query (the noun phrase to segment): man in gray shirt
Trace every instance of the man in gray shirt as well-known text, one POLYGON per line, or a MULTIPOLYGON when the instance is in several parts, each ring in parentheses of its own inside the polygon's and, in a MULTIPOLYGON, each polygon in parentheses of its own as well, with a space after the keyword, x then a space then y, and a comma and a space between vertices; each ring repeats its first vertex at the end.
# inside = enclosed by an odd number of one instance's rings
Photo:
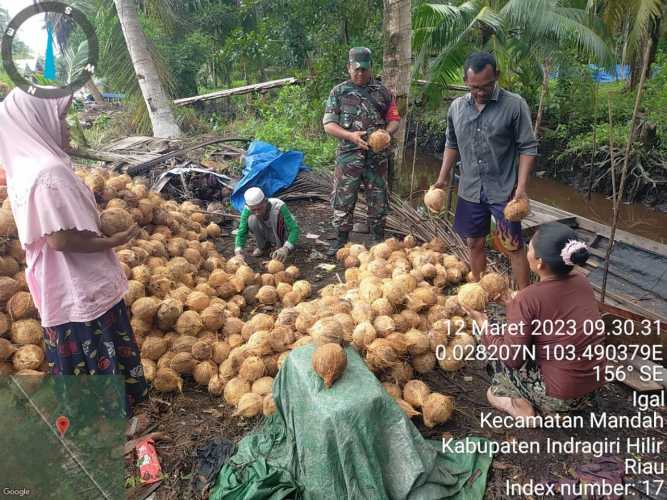
POLYGON ((526 186, 537 156, 537 141, 533 133, 530 112, 526 101, 520 96, 500 88, 497 83, 499 73, 494 56, 485 52, 470 54, 464 65, 464 81, 471 92, 454 100, 449 108, 445 150, 441 170, 434 187, 445 189, 456 161, 461 157, 461 172, 454 228, 466 241, 471 252, 471 268, 474 280, 478 280, 486 268, 485 239, 489 233, 491 215, 496 221, 497 236, 510 258, 513 275, 520 289, 529 284, 529 270, 520 222, 508 222, 503 215, 504 206, 512 199, 527 198, 526 186))

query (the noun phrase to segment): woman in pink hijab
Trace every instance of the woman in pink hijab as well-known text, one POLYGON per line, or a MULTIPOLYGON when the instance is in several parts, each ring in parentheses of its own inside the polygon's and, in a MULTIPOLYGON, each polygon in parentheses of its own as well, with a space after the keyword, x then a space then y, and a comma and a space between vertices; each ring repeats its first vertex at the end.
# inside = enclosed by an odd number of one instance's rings
POLYGON ((125 414, 130 415, 133 404, 146 398, 147 388, 137 346, 123 298, 127 290, 127 280, 112 249, 128 242, 139 232, 137 226, 111 237, 103 237, 94 195, 74 172, 68 155, 69 139, 65 118, 72 101, 72 97, 50 99, 38 98, 15 88, 0 105, 0 162, 6 170, 8 195, 18 231, 19 239, 26 253, 26 279, 45 331, 46 357, 53 375, 111 374, 124 376, 126 397, 125 414))

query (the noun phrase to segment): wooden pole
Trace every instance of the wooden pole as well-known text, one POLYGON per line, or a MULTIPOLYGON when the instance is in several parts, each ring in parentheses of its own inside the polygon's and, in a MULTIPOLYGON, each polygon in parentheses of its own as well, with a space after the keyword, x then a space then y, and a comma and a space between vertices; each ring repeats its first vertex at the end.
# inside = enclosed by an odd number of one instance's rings
POLYGON ((626 145, 622 171, 618 192, 613 204, 613 217, 609 242, 605 258, 605 262, 601 292, 601 302, 604 303, 605 299, 607 280, 609 269, 609 263, 614 244, 615 233, 617 226, 619 213, 628 169, 631 150, 634 138, 634 134, 641 100, 647 75, 651 50, 653 43, 653 39, 649 37, 646 47, 643 60, 642 70, 638 87, 626 145))

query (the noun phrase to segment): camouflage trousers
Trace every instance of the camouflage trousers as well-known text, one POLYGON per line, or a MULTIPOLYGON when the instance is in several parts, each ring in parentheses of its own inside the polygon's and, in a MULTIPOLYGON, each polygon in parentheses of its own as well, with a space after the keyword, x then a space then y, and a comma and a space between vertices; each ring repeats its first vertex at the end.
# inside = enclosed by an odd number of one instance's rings
POLYGON ((389 191, 388 178, 389 162, 386 154, 374 154, 370 152, 350 152, 339 155, 336 162, 333 193, 332 197, 333 217, 333 226, 339 230, 349 232, 353 227, 353 216, 360 187, 363 185, 368 209, 368 223, 370 228, 384 226, 384 220, 389 210, 389 191))
POLYGON ((516 370, 508 367, 501 361, 493 360, 487 366, 487 370, 491 378, 491 391, 495 396, 502 397, 522 398, 528 400, 538 412, 544 415, 573 411, 592 410, 597 406, 597 392, 573 399, 559 399, 547 395, 541 372, 534 362, 530 361, 525 363, 521 368, 516 370))

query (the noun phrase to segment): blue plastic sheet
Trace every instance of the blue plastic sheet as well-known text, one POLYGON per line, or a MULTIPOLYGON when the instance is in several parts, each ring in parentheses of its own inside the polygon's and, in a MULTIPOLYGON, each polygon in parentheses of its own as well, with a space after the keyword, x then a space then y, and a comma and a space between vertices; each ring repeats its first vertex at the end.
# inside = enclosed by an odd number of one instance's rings
POLYGON ((304 153, 297 151, 282 152, 274 145, 260 141, 252 141, 245 156, 243 175, 232 194, 231 198, 232 206, 240 213, 243 209, 245 204, 243 195, 245 191, 251 187, 260 187, 265 195, 269 197, 292 184, 300 171, 309 169, 304 165, 304 153))

